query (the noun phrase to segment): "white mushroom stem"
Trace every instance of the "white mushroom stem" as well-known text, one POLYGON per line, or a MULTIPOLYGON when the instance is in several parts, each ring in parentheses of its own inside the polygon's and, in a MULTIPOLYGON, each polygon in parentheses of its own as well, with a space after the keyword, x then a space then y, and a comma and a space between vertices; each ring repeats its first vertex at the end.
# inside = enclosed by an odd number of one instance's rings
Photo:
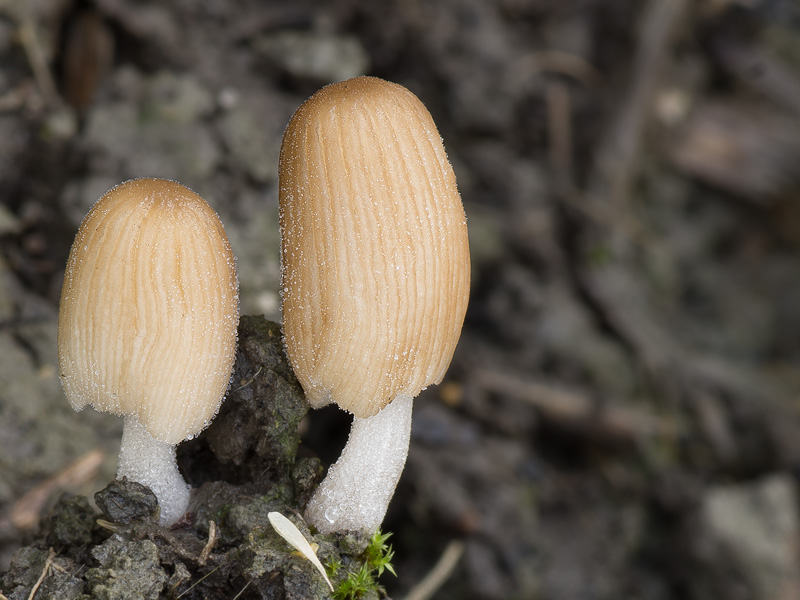
POLYGON ((125 477, 149 487, 157 497, 160 508, 160 524, 167 526, 175 523, 186 513, 189 503, 190 489, 179 472, 176 461, 176 451, 174 445, 154 439, 143 425, 133 416, 125 416, 117 474, 118 479, 125 477))
POLYGON ((305 519, 323 533, 338 531, 364 531, 370 533, 376 531, 382 522, 406 461, 410 438, 413 398, 409 396, 398 396, 378 414, 367 418, 354 418, 348 441, 339 459, 331 466, 327 475, 306 507, 305 519))

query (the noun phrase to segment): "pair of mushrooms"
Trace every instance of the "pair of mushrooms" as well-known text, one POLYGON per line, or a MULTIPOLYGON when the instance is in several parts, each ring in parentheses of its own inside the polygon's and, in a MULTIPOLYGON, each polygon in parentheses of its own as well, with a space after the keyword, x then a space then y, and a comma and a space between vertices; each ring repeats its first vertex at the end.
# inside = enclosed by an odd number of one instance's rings
MULTIPOLYGON (((287 125, 280 154, 280 211, 284 342, 288 357, 312 407, 334 402, 355 415, 348 444, 306 507, 306 519, 323 533, 348 530, 375 531, 382 521, 407 457, 413 400, 424 387, 442 380, 459 337, 468 299, 470 266, 465 217, 453 172, 430 114, 413 94, 401 86, 370 77, 360 77, 324 87, 300 107, 287 125)), ((95 204, 81 225, 69 257, 61 299, 58 342, 61 380, 68 399, 77 411, 87 404, 125 417, 118 473, 151 487, 160 501, 162 524, 174 524, 188 509, 189 491, 175 464, 175 445, 209 425, 227 390, 235 354, 239 300, 234 257, 219 219, 203 199, 174 181, 140 178, 113 188, 95 204)))

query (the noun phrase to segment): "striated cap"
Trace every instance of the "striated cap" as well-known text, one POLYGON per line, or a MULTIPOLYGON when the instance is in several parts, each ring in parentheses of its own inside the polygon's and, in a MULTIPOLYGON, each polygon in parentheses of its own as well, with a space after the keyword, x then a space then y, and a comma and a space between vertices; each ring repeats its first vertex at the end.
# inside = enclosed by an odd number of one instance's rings
POLYGON ((371 77, 359 77, 322 88, 297 110, 285 130, 280 158, 280 191, 282 255, 283 328, 288 356, 311 404, 318 407, 332 401, 360 418, 372 416, 398 395, 415 397, 426 386, 440 382, 450 362, 461 331, 469 294, 470 264, 465 215, 452 169, 432 117, 418 98, 402 86, 371 77))
POLYGON ((158 179, 138 179, 125 182, 106 193, 92 208, 80 226, 69 255, 61 297, 58 330, 59 367, 62 387, 76 411, 90 404, 99 411, 135 416, 156 440, 175 444, 201 431, 215 415, 227 389, 234 360, 238 320, 238 287, 234 257, 220 220, 203 198, 176 182, 158 179))

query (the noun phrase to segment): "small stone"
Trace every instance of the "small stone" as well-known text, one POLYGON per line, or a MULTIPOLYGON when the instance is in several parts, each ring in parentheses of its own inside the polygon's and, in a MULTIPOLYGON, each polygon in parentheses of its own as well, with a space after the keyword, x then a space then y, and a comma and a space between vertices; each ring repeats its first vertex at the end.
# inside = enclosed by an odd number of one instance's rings
POLYGON ((100 563, 100 567, 89 569, 85 575, 90 586, 92 598, 99 600, 157 600, 168 578, 164 570, 160 567, 158 550, 155 544, 149 540, 127 541, 115 535, 93 550, 92 555, 100 563))
POLYGON ((109 521, 125 525, 135 521, 157 521, 158 503, 155 494, 147 487, 139 483, 123 477, 123 480, 114 480, 105 488, 95 494, 95 502, 109 521))

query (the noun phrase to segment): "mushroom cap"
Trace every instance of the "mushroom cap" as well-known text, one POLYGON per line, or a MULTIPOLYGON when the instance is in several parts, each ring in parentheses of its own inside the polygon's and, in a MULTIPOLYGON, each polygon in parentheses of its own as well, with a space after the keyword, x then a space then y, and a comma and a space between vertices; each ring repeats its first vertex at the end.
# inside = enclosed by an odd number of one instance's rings
POLYGON ((71 249, 64 278, 59 312, 58 339, 60 378, 67 398, 77 411, 90 404, 99 411, 135 416, 155 439, 175 444, 201 431, 215 415, 228 387, 235 354, 238 319, 238 285, 233 254, 219 218, 203 198, 176 182, 158 179, 132 179, 112 189, 99 200, 84 218, 71 249))
POLYGON ((440 382, 450 362, 461 331, 469 295, 470 267, 466 220, 455 177, 432 117, 418 98, 402 86, 371 77, 360 77, 326 86, 311 97, 294 114, 285 131, 280 156, 280 216, 282 247, 282 302, 284 337, 287 354, 311 404, 318 407, 332 401, 361 418, 372 416, 398 395, 415 397, 426 386, 440 382))

